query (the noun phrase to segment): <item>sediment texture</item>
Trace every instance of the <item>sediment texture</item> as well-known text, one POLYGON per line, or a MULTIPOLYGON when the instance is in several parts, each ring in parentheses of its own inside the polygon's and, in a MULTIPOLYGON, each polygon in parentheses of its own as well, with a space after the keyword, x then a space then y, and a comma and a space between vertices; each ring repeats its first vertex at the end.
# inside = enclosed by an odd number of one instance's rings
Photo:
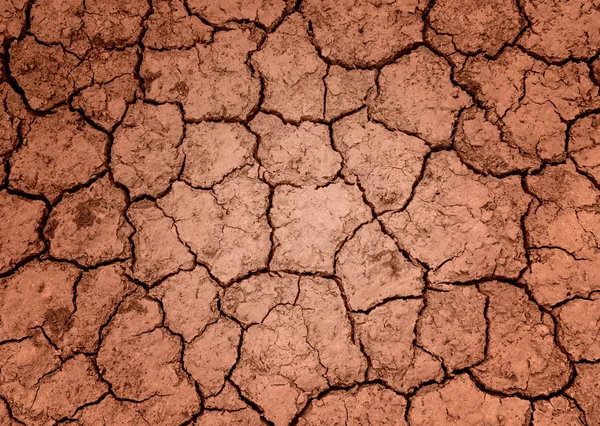
POLYGON ((600 5, 593 0, 221 0, 0 0, 0 425, 163 426, 600 426, 600 5))

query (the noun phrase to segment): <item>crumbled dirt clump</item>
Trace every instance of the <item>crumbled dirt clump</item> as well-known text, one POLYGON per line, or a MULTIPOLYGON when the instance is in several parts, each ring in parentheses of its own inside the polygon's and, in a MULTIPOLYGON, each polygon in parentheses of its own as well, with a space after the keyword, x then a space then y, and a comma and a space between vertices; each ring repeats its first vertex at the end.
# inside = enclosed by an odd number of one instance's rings
POLYGON ((17 37, 21 34, 25 21, 25 15, 27 4, 27 0, 14 0, 10 1, 3 1, 0 7, 2 12, 0 15, 0 33, 2 36, 2 43, 4 43, 11 38, 17 37))
POLYGON ((265 426, 600 426, 600 4, 595 0, 0 0, 0 426, 265 426))

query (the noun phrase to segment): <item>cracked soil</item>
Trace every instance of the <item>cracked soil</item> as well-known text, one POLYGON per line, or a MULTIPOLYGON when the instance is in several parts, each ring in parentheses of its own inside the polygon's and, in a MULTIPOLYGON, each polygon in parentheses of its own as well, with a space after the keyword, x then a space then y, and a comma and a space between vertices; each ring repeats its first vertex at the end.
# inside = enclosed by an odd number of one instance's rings
POLYGON ((120 426, 600 426, 600 2, 591 0, 0 0, 0 426, 33 425, 120 426))

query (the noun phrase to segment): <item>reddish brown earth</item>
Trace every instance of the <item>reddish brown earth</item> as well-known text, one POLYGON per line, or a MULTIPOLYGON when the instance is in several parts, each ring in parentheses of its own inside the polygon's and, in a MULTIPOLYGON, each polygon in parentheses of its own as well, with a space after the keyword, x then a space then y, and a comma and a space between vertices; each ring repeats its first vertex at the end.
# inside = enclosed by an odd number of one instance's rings
POLYGON ((123 426, 600 426, 600 2, 589 0, 0 0, 0 426, 32 425, 123 426))

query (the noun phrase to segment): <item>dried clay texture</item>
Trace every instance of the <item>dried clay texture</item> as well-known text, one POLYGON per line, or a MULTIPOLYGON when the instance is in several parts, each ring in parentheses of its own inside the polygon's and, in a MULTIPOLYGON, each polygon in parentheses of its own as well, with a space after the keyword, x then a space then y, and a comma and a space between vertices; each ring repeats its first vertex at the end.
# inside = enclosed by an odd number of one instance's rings
POLYGON ((589 0, 0 0, 0 426, 600 426, 600 2, 589 0))

